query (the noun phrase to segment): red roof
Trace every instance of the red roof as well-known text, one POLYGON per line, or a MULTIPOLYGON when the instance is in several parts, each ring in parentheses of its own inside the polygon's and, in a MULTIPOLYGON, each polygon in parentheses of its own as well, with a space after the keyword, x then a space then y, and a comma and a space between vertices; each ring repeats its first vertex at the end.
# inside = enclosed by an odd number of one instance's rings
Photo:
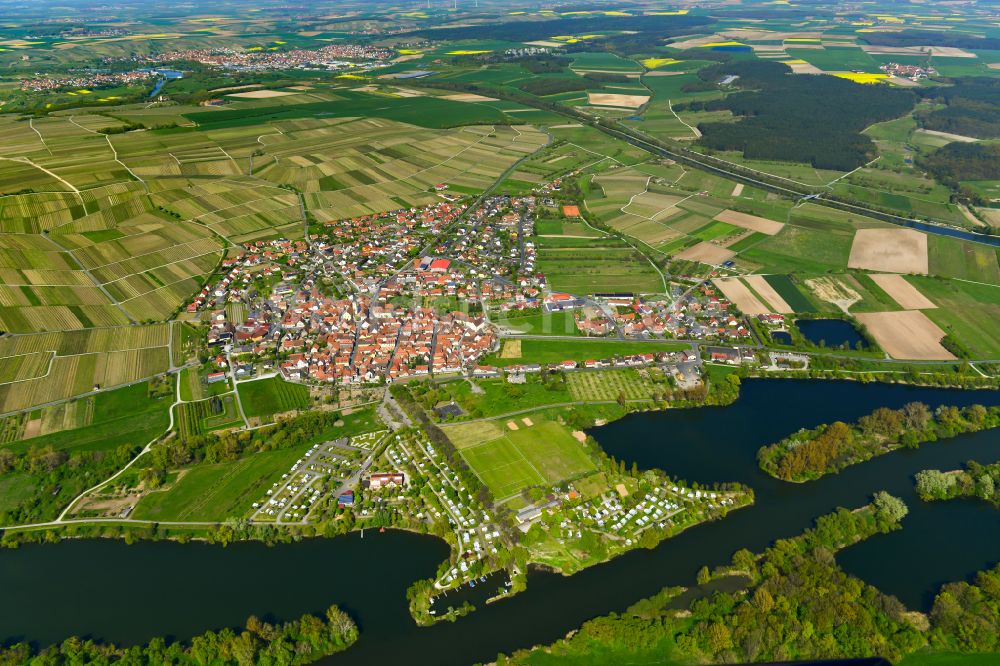
POLYGON ((437 259, 432 261, 429 267, 432 270, 447 270, 450 265, 450 260, 444 259, 437 259))

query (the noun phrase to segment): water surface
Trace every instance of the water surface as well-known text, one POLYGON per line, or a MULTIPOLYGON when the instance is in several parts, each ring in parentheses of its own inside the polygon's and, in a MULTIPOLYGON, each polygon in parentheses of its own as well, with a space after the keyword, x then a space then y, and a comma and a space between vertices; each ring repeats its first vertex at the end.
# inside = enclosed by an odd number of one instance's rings
POLYGON ((446 544, 428 537, 392 531, 267 547, 257 544, 238 544, 225 548, 198 544, 142 543, 130 547, 119 541, 81 541, 0 551, 0 588, 7 603, 0 604, 0 640, 27 639, 45 644, 73 634, 134 644, 160 634, 185 638, 210 628, 241 625, 250 614, 284 620, 337 603, 355 618, 362 632, 358 644, 324 664, 431 663, 443 666, 491 661, 499 653, 554 641, 594 616, 620 611, 667 585, 691 585, 700 566, 725 563, 739 547, 759 551, 778 538, 794 536, 837 506, 858 507, 880 488, 901 496, 911 508, 903 530, 859 544, 838 555, 845 568, 916 608, 925 608, 940 582, 966 578, 1000 559, 999 512, 971 502, 923 504, 913 494, 912 475, 924 467, 955 468, 972 458, 986 463, 1000 459, 1000 431, 967 435, 912 451, 900 451, 809 484, 789 484, 762 474, 756 466, 755 450, 796 430, 836 419, 853 420, 879 406, 897 407, 915 399, 931 404, 1000 404, 1000 392, 963 392, 874 384, 785 380, 745 381, 740 400, 732 406, 636 414, 591 431, 612 456, 644 467, 660 467, 680 478, 701 482, 740 481, 756 489, 757 505, 730 514, 725 520, 695 527, 651 550, 635 551, 570 577, 531 571, 526 592, 484 607, 456 622, 418 629, 407 613, 405 591, 414 579, 430 577, 447 554, 446 544))

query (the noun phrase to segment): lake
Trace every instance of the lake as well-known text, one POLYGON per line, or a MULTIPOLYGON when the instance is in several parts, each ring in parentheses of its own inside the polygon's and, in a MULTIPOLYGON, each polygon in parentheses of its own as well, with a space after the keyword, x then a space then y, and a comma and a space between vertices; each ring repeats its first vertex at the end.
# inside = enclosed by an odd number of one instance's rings
POLYGON ((850 322, 838 319, 800 319, 795 322, 796 327, 800 330, 805 338, 814 345, 830 348, 838 348, 846 345, 853 349, 870 347, 867 342, 850 322))
POLYGON ((47 644, 71 634, 134 643, 162 633, 184 638, 209 628, 241 625, 249 614, 284 619, 337 603, 358 621, 362 637, 351 650, 323 661, 328 664, 369 664, 387 660, 408 663, 416 656, 443 666, 493 660, 496 654, 558 639, 590 617, 620 610, 668 585, 691 585, 700 566, 725 563, 739 547, 759 551, 778 538, 794 536, 838 506, 857 508, 883 489, 904 498, 911 510, 902 530, 858 544, 837 556, 844 568, 917 609, 925 609, 940 582, 967 578, 1000 558, 1000 512, 974 502, 920 503, 913 491, 912 474, 926 467, 952 469, 973 458, 987 463, 1000 458, 1000 431, 964 435, 947 442, 929 443, 917 451, 899 451, 809 484, 785 484, 758 471, 755 450, 796 430, 837 419, 852 420, 880 406, 898 407, 916 399, 932 405, 1000 404, 1000 391, 962 392, 891 385, 787 380, 748 380, 734 406, 636 414, 590 431, 612 456, 645 467, 660 467, 680 478, 702 482, 738 481, 755 488, 757 503, 718 522, 695 527, 651 550, 635 551, 569 577, 530 570, 527 591, 482 608, 458 621, 419 629, 408 616, 404 591, 414 579, 430 577, 448 552, 444 543, 429 537, 391 531, 268 547, 241 543, 227 548, 197 544, 145 543, 129 546, 117 541, 67 541, 0 552, 0 586, 9 602, 0 606, 0 640, 25 638, 47 644))

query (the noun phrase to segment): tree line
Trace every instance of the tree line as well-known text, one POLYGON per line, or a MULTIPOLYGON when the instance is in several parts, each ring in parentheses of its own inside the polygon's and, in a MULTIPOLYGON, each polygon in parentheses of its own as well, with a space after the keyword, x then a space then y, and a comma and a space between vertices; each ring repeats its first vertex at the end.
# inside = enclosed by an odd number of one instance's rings
POLYGON ((942 406, 932 411, 925 403, 911 402, 898 409, 882 407, 862 417, 853 425, 838 421, 809 430, 804 429, 781 441, 758 450, 758 462, 761 469, 769 474, 782 480, 799 482, 814 479, 902 447, 915 448, 924 442, 953 437, 958 434, 1000 427, 1000 407, 987 408, 979 404, 966 407, 942 406))
POLYGON ((253 616, 248 619, 245 629, 238 632, 227 628, 217 632, 209 631, 195 637, 189 642, 169 641, 163 638, 155 638, 142 646, 124 647, 71 637, 59 644, 40 649, 24 642, 0 649, 0 666, 83 664, 102 666, 112 664, 128 664, 132 666, 158 666, 163 664, 192 665, 214 664, 248 666, 252 665, 291 666, 310 663, 349 648, 358 639, 358 629, 350 617, 336 606, 330 606, 322 617, 307 614, 295 620, 276 625, 264 622, 253 616))

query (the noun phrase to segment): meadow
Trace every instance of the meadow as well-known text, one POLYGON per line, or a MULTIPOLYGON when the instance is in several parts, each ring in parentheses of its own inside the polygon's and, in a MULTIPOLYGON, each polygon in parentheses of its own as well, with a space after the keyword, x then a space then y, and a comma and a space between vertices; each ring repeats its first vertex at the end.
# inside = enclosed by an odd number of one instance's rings
POLYGON ((278 377, 272 377, 264 379, 242 382, 236 385, 245 414, 249 417, 270 417, 276 414, 304 408, 309 405, 309 389, 302 385, 289 383, 278 377))
POLYGON ((309 444, 296 447, 258 453, 230 462, 198 466, 180 470, 166 488, 150 492, 141 499, 133 513, 135 519, 185 521, 222 521, 231 517, 242 517, 250 512, 252 503, 300 457, 308 450, 309 444))

